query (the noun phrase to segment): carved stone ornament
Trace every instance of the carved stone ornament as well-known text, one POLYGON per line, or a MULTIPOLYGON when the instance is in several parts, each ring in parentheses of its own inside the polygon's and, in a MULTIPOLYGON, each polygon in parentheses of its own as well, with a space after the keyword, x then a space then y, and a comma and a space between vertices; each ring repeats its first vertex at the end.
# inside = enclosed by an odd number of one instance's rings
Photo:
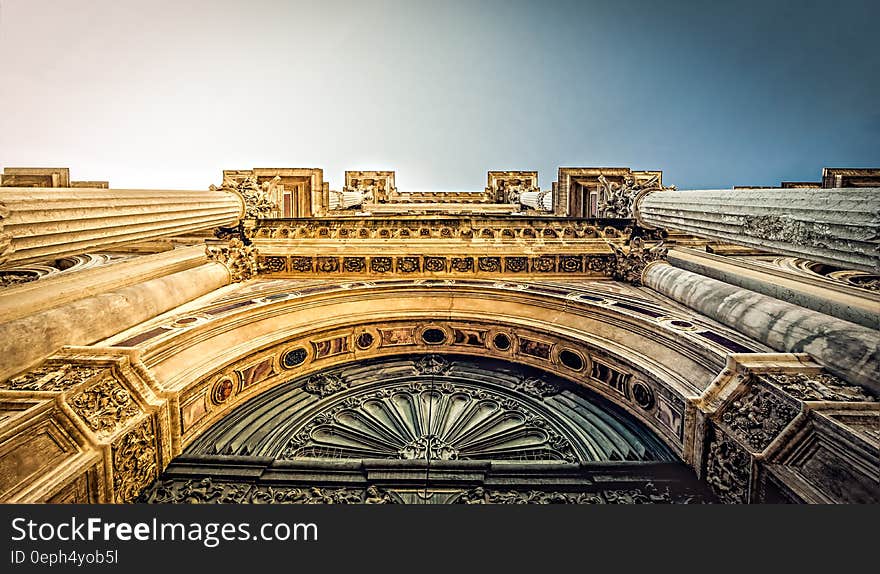
POLYGON ((134 500, 142 490, 156 478, 158 471, 156 437, 152 419, 148 418, 134 430, 125 435, 118 443, 113 446, 113 476, 115 499, 116 503, 130 502, 134 500))
POLYGON ((244 200, 246 210, 245 218, 251 219, 270 218, 273 211, 278 210, 278 205, 269 198, 269 191, 275 186, 280 185, 280 178, 276 176, 274 180, 265 183, 261 186, 253 176, 248 176, 238 180, 227 176, 219 188, 211 185, 209 189, 213 191, 218 190, 232 191, 240 195, 244 200))
POLYGON ((665 258, 668 250, 660 244, 654 246, 649 249, 645 248, 643 241, 638 237, 632 237, 628 250, 609 241, 613 254, 610 266, 611 275, 613 279, 629 283, 635 286, 640 286, 644 270, 648 263, 665 258))
POLYGON ((758 216, 742 216, 742 231, 743 235, 758 237, 764 240, 776 241, 801 246, 821 248, 826 248, 835 240, 836 236, 830 225, 825 223, 799 220, 783 215, 762 215, 758 216))
POLYGON ((310 394, 317 395, 322 398, 344 390, 348 388, 349 384, 338 375, 330 373, 320 373, 310 377, 304 386, 304 390, 310 394))
POLYGON ((597 204, 599 216, 607 218, 634 218, 634 205, 637 197, 651 191, 657 191, 665 189, 675 190, 675 186, 662 187, 659 183, 659 176, 657 175, 646 181, 637 181, 631 176, 626 176, 622 184, 610 182, 601 174, 598 178, 600 192, 597 204))
POLYGON ((258 272, 258 253, 256 248, 252 246, 246 246, 240 239, 232 239, 226 246, 216 247, 206 246, 206 254, 209 260, 216 261, 226 266, 230 273, 233 282, 241 282, 256 276, 258 272))
POLYGON ((558 394, 560 390, 555 384, 549 383, 539 378, 527 378, 516 386, 516 390, 541 399, 558 394))
POLYGON ((532 408, 514 399, 478 388, 441 383, 402 383, 347 398, 318 414, 294 431, 280 458, 289 459, 302 457, 428 460, 489 459, 562 461, 573 462, 577 460, 573 444, 532 408))
POLYGON ((430 354, 422 357, 413 365, 418 374, 427 376, 434 375, 443 375, 448 373, 452 366, 442 355, 430 354))
POLYGON ((455 504, 674 504, 699 503, 703 501, 701 497, 690 495, 672 495, 668 487, 662 491, 649 481, 641 488, 606 490, 591 492, 570 493, 554 491, 489 490, 482 487, 477 487, 461 493, 454 501, 455 504))
POLYGON ((67 400, 70 406, 86 423, 92 430, 101 435, 111 434, 118 428, 124 426, 127 421, 141 412, 128 391, 117 381, 111 377, 107 377, 96 385, 81 392, 67 400))
POLYGON ((751 456, 731 438, 713 428, 713 439, 710 443, 707 452, 705 480, 722 502, 731 504, 744 503, 748 501, 748 491, 751 472, 751 456))
POLYGON ((756 452, 764 450, 784 429, 795 417, 799 411, 797 405, 790 401, 759 385, 752 385, 746 393, 735 400, 724 409, 721 414, 721 420, 730 431, 756 452))
POLYGON ((759 378, 779 388, 790 396, 803 401, 877 402, 876 398, 867 394, 863 387, 856 385, 850 384, 832 375, 825 373, 792 373, 790 374, 770 374, 758 375, 759 378))
POLYGON ((44 365, 0 384, 0 388, 5 388, 11 390, 53 392, 62 392, 80 383, 86 382, 106 368, 67 364, 44 364, 44 365))
POLYGON ((389 493, 373 485, 369 486, 365 489, 355 488, 336 488, 277 486, 269 486, 230 482, 216 481, 210 478, 204 478, 200 480, 178 480, 170 479, 157 481, 141 494, 137 502, 156 504, 176 503, 195 504, 390 504, 397 503, 389 493))

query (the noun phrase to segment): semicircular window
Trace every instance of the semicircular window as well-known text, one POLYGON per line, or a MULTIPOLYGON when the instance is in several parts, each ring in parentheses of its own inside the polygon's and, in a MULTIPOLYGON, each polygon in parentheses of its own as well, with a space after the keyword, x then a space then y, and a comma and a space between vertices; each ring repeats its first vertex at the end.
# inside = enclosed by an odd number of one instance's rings
POLYGON ((609 402, 554 375, 503 361, 460 356, 423 355, 377 359, 335 368, 316 375, 298 378, 260 395, 232 412, 186 449, 185 455, 221 454, 272 458, 276 460, 326 459, 360 459, 530 461, 552 462, 673 461, 677 457, 639 422, 609 402))

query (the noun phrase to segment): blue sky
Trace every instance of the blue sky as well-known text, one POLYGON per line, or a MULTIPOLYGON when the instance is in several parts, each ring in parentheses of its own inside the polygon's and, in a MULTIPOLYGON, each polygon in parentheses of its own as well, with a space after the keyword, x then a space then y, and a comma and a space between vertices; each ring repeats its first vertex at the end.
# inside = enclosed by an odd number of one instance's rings
POLYGON ((671 1, 341 1, 0 0, 0 166, 69 166, 73 179, 109 179, 112 186, 199 189, 220 181, 220 170, 256 167, 322 167, 333 188, 340 187, 345 169, 395 169, 401 191, 481 189, 491 169, 538 169, 542 187, 549 188, 559 166, 619 166, 664 170, 664 182, 683 188, 722 188, 737 185, 777 185, 780 180, 818 180, 822 166, 879 166, 880 157, 880 46, 877 39, 880 2, 832 1, 697 2, 671 1))

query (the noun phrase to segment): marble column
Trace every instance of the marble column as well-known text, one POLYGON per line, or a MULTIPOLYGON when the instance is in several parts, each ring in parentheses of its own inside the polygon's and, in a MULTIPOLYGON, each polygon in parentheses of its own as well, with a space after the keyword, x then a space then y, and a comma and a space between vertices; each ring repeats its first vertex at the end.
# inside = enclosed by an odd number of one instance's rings
POLYGON ((880 272, 880 188, 845 188, 841 189, 756 189, 679 191, 666 190, 643 193, 634 198, 633 214, 644 227, 673 229, 713 240, 745 246, 769 252, 795 256, 839 267, 876 273, 880 272))
POLYGON ((813 278, 780 268, 759 267, 750 262, 678 246, 667 253, 666 260, 673 266, 737 286, 880 331, 880 293, 856 288, 830 281, 820 277, 813 278))
MULTIPOLYGON (((39 291, 37 299, 31 301, 24 295, 20 301, 32 311, 26 314, 8 314, 8 319, 0 324, 0 382, 30 367, 64 346, 81 346, 91 344, 113 335, 230 283, 231 273, 224 263, 208 260, 203 246, 186 249, 199 249, 200 255, 193 257, 187 257, 185 263, 189 268, 157 277, 153 266, 145 265, 142 280, 138 283, 132 278, 105 291, 78 298, 63 295, 70 286, 62 282, 58 284, 60 299, 67 302, 50 307, 45 301, 45 293, 39 291)), ((47 280, 43 290, 51 291, 53 287, 47 280)), ((107 270, 112 272, 112 264, 107 270)))
POLYGON ((644 285, 780 352, 809 354, 829 371, 847 381, 870 388, 875 394, 880 394, 880 338, 877 331, 846 321, 682 269, 677 268, 663 261, 648 263, 641 278, 644 285))
POLYGON ((57 188, 20 188, 0 187, 0 266, 12 266, 92 251, 103 250, 130 243, 210 229, 215 227, 235 225, 245 214, 245 204, 241 195, 229 190, 144 190, 57 188))

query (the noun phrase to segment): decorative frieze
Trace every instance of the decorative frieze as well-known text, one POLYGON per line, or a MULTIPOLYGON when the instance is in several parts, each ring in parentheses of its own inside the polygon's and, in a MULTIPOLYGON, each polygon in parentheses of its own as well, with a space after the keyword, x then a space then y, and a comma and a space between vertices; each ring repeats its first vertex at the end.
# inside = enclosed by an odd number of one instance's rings
POLYGON ((86 382, 107 369, 106 368, 72 364, 58 364, 51 361, 37 368, 0 384, 0 388, 22 391, 63 392, 78 384, 86 382))
POLYGON ((461 239, 470 241, 490 239, 505 241, 551 239, 581 240, 614 238, 622 236, 623 226, 618 228, 587 219, 569 219, 562 221, 549 221, 543 218, 524 217, 513 220, 495 219, 449 219, 433 222, 417 219, 400 219, 327 218, 318 221, 305 219, 294 221, 258 221, 256 227, 248 230, 250 239, 334 239, 357 240, 397 238, 411 240, 442 239, 461 239))
POLYGON ((255 485, 244 483, 217 481, 208 477, 198 480, 181 480, 167 479, 157 481, 140 495, 136 502, 152 504, 182 503, 187 504, 390 504, 397 502, 388 492, 373 485, 363 488, 334 488, 255 485))
POLYGON ((769 374, 753 375, 759 380, 763 381, 780 389, 793 398, 803 401, 878 402, 876 398, 868 394, 863 387, 848 383, 833 375, 826 373, 801 373, 769 374))
POLYGON ((663 490, 658 489, 653 483, 649 482, 643 487, 583 492, 571 492, 528 490, 490 490, 480 486, 463 492, 453 499, 454 504, 676 504, 703 503, 704 499, 701 495, 683 494, 673 495, 668 487, 663 490))

